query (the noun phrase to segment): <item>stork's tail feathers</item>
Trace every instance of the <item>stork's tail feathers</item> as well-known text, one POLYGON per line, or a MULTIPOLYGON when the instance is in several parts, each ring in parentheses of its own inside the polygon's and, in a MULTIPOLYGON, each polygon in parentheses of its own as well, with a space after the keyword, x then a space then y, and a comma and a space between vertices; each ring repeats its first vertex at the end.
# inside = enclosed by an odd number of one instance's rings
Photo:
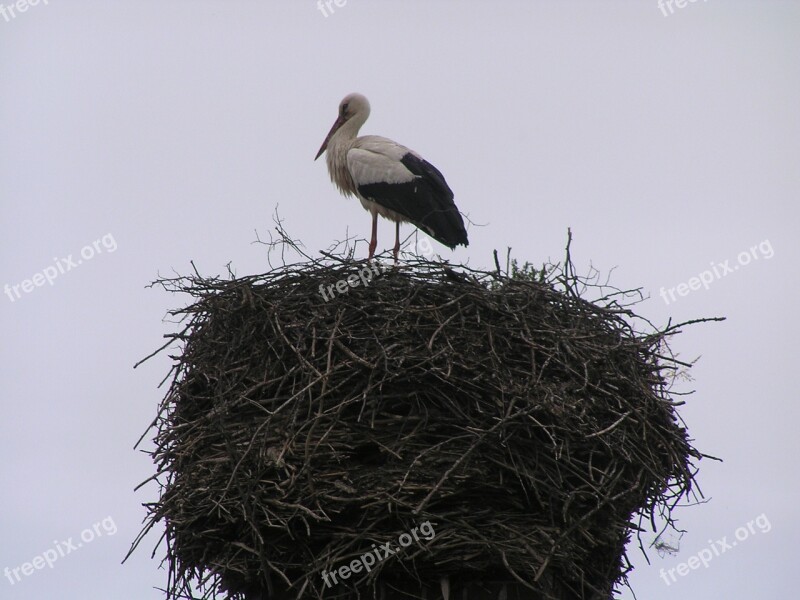
POLYGON ((461 215, 453 204, 452 207, 427 216, 422 223, 413 223, 437 241, 446 246, 452 250, 459 245, 468 246, 468 236, 461 215))

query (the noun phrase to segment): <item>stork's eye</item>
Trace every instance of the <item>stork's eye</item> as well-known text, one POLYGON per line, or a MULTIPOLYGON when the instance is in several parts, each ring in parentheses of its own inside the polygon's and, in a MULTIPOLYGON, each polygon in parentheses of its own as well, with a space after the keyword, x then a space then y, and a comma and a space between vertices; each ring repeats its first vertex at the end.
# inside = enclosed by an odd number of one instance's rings
POLYGON ((349 104, 347 103, 346 103, 342 105, 342 114, 346 114, 348 109, 349 104))

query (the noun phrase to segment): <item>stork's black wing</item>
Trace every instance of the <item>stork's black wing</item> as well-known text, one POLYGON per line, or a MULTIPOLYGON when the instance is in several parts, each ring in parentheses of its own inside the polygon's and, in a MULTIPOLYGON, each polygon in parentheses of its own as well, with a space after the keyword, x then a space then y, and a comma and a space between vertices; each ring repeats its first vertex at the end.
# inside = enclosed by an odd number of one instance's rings
POLYGON ((454 194, 437 168, 406 148, 383 138, 371 137, 375 140, 366 147, 355 148, 348 151, 348 166, 359 193, 364 197, 401 215, 441 243, 451 248, 459 244, 468 245, 467 235, 462 218, 453 200, 454 194))

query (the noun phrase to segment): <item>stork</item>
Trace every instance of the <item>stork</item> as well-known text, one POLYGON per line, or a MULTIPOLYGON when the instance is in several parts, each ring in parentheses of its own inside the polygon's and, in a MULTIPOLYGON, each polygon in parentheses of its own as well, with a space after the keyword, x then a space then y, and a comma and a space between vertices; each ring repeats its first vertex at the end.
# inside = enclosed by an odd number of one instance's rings
POLYGON ((393 252, 396 263, 400 246, 399 229, 401 222, 408 222, 423 230, 435 240, 452 249, 457 245, 468 245, 467 235, 461 215, 453 201, 454 195, 440 171, 412 150, 389 139, 378 136, 356 136, 370 114, 370 104, 364 95, 352 92, 341 101, 337 118, 317 153, 315 161, 327 150, 326 159, 331 179, 343 195, 354 195, 372 216, 372 233, 369 248, 369 259, 373 258, 377 242, 377 220, 378 214, 396 223, 396 239, 393 252))

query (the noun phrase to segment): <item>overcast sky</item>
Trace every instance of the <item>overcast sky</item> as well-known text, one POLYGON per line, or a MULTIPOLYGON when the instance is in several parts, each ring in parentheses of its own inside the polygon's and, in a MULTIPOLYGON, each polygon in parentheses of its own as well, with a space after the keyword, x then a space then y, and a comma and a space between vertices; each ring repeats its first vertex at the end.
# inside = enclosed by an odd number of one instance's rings
MULTIPOLYGON (((657 1, 347 1, 322 12, 314 0, 51 0, 33 5, 0 0, 0 287, 1 482, 0 571, 0 599, 157 600, 167 575, 149 555, 161 532, 152 533, 129 562, 120 564, 157 489, 134 487, 153 473, 153 464, 132 446, 154 417, 170 361, 164 354, 133 371, 132 365, 160 345, 174 326, 161 319, 186 299, 144 287, 160 274, 190 273, 190 260, 206 275, 223 274, 228 262, 241 275, 267 270, 265 248, 251 242, 270 231, 276 204, 288 230, 313 253, 348 235, 368 238, 370 218, 356 200, 342 198, 331 184, 323 161, 312 162, 344 95, 357 90, 369 97, 373 114, 361 132, 388 136, 420 152, 443 172, 469 225, 470 246, 441 256, 480 268, 492 265, 491 250, 512 247, 514 256, 537 263, 561 257, 568 227, 574 232, 573 256, 582 271, 591 263, 621 288, 641 287, 649 297, 637 310, 657 324, 705 316, 727 316, 727 322, 689 328, 674 341, 674 350, 687 362, 702 355, 684 389, 696 389, 681 411, 700 450, 726 459, 702 462, 699 482, 709 502, 677 513, 687 530, 676 556, 650 554, 650 566, 632 546, 636 569, 631 580, 639 599, 788 598, 796 594, 795 560, 800 529, 798 505, 797 281, 800 168, 800 2, 713 0, 659 6, 657 1)), ((384 220, 379 227, 379 250, 392 247, 394 227, 384 220)))

